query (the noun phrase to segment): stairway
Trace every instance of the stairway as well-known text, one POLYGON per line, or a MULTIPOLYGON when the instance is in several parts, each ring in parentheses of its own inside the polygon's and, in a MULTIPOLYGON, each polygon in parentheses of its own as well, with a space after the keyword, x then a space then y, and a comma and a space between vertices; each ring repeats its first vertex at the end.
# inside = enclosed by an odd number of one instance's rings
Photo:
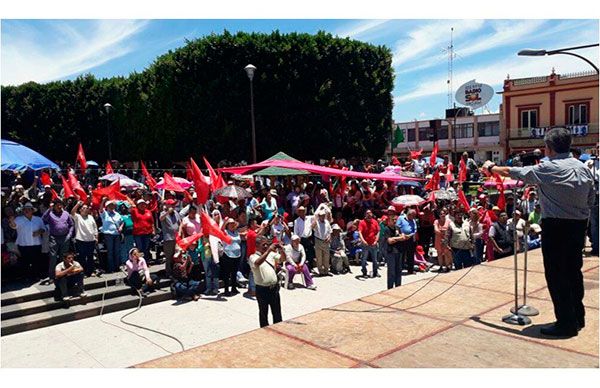
MULTIPOLYGON (((139 300, 137 294, 133 295, 131 288, 123 283, 125 276, 122 272, 113 274, 105 274, 101 277, 90 277, 85 279, 84 285, 87 297, 76 298, 68 301, 68 309, 63 303, 53 300, 54 285, 32 285, 15 283, 2 286, 1 303, 1 335, 3 336, 95 316, 99 315, 103 305, 102 298, 104 294, 104 314, 137 307, 139 300)), ((154 291, 142 300, 142 306, 164 301, 171 299, 170 284, 170 279, 161 279, 158 283, 161 288, 154 291)), ((163 264, 150 267, 151 273, 155 273, 164 268, 163 264)))

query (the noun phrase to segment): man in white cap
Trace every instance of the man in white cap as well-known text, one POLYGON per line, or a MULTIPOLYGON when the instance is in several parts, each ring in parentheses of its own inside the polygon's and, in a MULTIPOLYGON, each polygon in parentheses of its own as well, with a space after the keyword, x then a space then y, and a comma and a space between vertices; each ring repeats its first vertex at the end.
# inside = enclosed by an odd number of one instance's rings
POLYGON ((312 222, 312 216, 306 217, 306 208, 303 206, 299 206, 296 211, 298 216, 294 221, 293 233, 300 237, 300 242, 304 248, 306 255, 307 264, 311 270, 314 266, 315 254, 314 245, 311 237, 313 233, 311 226, 312 222))
POLYGON ((320 276, 333 276, 329 271, 329 261, 330 256, 329 247, 332 229, 330 224, 326 217, 326 213, 324 210, 320 210, 312 221, 311 226, 315 239, 315 249, 317 268, 320 276))
POLYGON ((44 271, 46 264, 42 259, 42 255, 41 251, 42 245, 42 235, 46 232, 46 228, 41 218, 33 215, 36 210, 32 204, 29 202, 22 207, 23 214, 17 217, 9 216, 9 226, 17 231, 17 236, 16 243, 20 252, 23 275, 29 278, 38 278, 44 271))
POLYGON ((300 237, 294 233, 291 238, 291 243, 284 246, 284 248, 286 255, 286 266, 289 282, 288 288, 293 288, 293 279, 296 274, 300 273, 305 277, 306 288, 313 290, 317 289, 316 288, 307 265, 306 264, 306 254, 304 248, 300 243, 300 237))

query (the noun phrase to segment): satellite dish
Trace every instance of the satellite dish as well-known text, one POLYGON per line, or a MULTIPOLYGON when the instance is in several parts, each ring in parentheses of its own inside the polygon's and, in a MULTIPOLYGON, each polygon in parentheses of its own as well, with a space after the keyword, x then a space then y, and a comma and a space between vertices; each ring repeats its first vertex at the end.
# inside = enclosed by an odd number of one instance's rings
POLYGON ((473 79, 460 86, 455 94, 455 98, 458 104, 466 106, 474 110, 486 105, 492 98, 494 94, 494 90, 490 85, 479 83, 473 79))

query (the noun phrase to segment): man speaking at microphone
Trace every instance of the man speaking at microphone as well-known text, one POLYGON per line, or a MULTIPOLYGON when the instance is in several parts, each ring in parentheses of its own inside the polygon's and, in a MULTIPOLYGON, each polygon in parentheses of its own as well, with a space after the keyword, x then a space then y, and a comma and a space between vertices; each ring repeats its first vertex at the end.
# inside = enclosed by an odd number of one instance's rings
POLYGON ((521 167, 506 167, 496 166, 492 161, 486 161, 481 169, 487 172, 524 181, 527 184, 537 184, 542 216, 542 251, 547 285, 553 302, 556 321, 553 325, 541 329, 541 333, 548 336, 563 337, 574 337, 585 325, 585 312, 583 304, 584 289, 582 270, 582 251, 584 246, 586 226, 594 201, 593 176, 591 171, 582 163, 570 156, 571 134, 567 128, 554 128, 546 132, 544 138, 546 155, 550 160, 533 166, 521 167))

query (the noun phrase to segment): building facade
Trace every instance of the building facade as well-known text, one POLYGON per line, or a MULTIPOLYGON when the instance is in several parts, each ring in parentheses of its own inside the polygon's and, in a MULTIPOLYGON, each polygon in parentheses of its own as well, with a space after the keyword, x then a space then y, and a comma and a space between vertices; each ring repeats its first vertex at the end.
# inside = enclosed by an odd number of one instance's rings
MULTIPOLYGON (((440 127, 437 132, 438 136, 439 156, 448 155, 451 160, 456 160, 456 156, 466 151, 477 161, 493 160, 498 162, 504 159, 504 149, 500 141, 500 134, 501 126, 499 114, 481 114, 454 118, 442 119, 440 127)), ((404 132, 404 141, 396 146, 393 150, 393 156, 409 158, 409 151, 423 149, 423 155, 430 154, 434 143, 428 139, 432 132, 430 126, 430 120, 415 120, 415 121, 395 123, 393 131, 400 130, 404 132)), ((386 156, 391 156, 389 144, 386 150, 386 156)))
POLYGON ((506 79, 504 83, 502 103, 500 110, 501 116, 501 141, 506 155, 532 151, 536 149, 544 150, 543 136, 546 130, 558 126, 566 126, 573 134, 573 147, 579 148, 585 153, 596 153, 598 146, 598 75, 594 71, 560 75, 553 72, 548 76, 517 79, 506 79))

